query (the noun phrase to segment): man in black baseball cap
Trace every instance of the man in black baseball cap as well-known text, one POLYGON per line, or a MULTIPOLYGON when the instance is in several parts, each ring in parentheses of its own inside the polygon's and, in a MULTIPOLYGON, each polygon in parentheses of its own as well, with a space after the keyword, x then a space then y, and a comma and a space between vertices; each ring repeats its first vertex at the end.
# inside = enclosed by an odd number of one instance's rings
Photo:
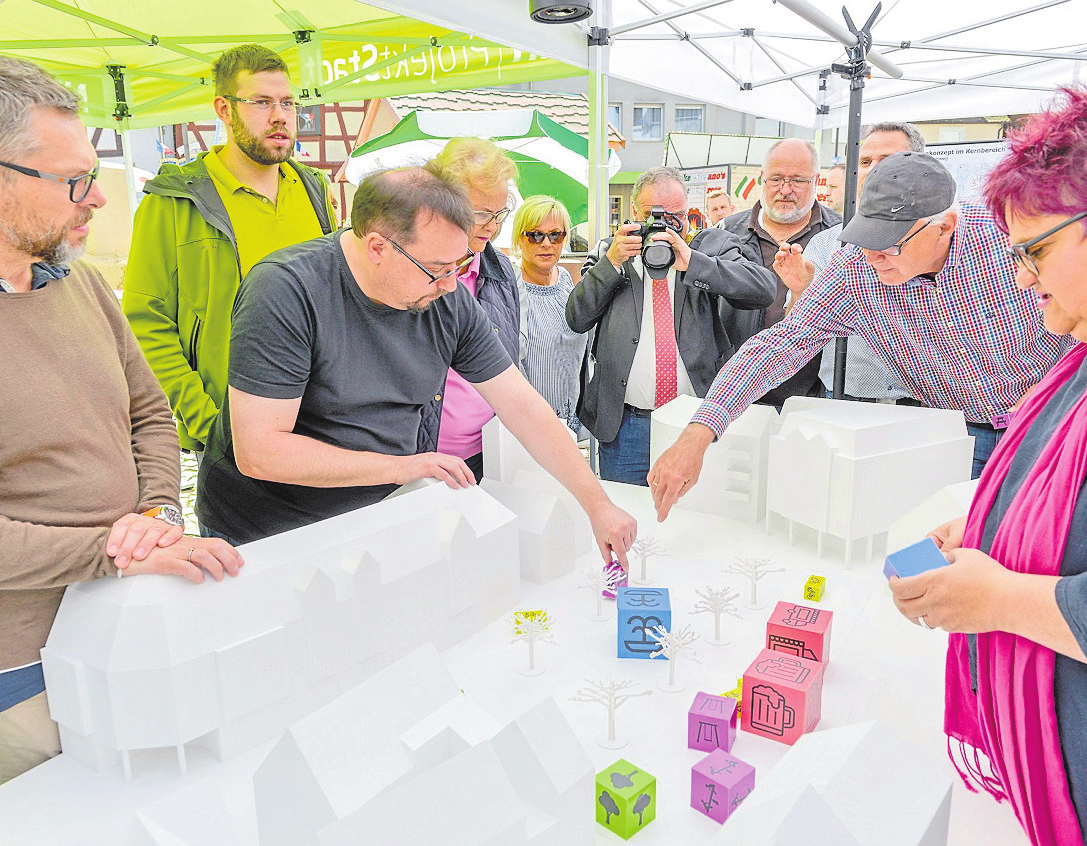
POLYGON ((706 447, 758 397, 794 374, 835 336, 861 335, 912 397, 928 407, 962 410, 975 441, 973 476, 978 477, 1008 421, 1009 411, 1071 345, 1045 332, 1034 296, 1015 287, 1015 267, 1006 254, 1007 240, 982 204, 955 202, 955 182, 945 168, 930 155, 906 151, 888 157, 875 166, 864 182, 857 213, 840 234, 847 247, 837 252, 785 318, 747 341, 721 370, 688 427, 651 469, 648 477, 659 520, 697 480, 706 447))

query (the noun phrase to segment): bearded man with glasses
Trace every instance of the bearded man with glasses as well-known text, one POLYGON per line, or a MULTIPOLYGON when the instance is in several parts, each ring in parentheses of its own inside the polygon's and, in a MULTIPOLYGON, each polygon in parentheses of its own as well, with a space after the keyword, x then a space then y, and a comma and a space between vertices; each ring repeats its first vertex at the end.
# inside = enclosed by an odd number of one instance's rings
POLYGON ((705 401, 675 444, 663 454, 649 475, 660 519, 697 479, 706 447, 759 396, 810 360, 834 337, 856 334, 864 338, 913 398, 930 407, 963 411, 974 446, 973 477, 978 478, 1020 399, 1043 377, 1074 341, 1047 333, 1032 294, 1015 287, 1016 267, 1007 250, 1007 239, 983 204, 955 202, 956 184, 946 168, 930 155, 910 151, 891 155, 874 167, 865 181, 856 214, 840 233, 846 248, 838 251, 783 321, 749 340, 717 377, 705 401))
POLYGON ((232 332, 228 399, 211 432, 207 456, 201 467, 196 508, 204 531, 248 542, 350 511, 381 500, 400 485, 424 478, 438 479, 451 487, 465 487, 477 481, 468 464, 458 456, 418 449, 423 409, 440 399, 450 368, 466 380, 538 462, 574 495, 589 516, 604 561, 615 553, 623 563, 636 534, 635 520, 612 504, 554 411, 521 375, 482 306, 461 281, 474 220, 470 196, 433 161, 425 167, 375 173, 361 182, 352 201, 352 228, 277 252, 255 268, 239 289, 232 332))
POLYGON ((231 312, 240 281, 257 262, 277 250, 332 231, 336 222, 326 179, 320 172, 291 160, 296 144, 297 108, 286 64, 274 51, 251 43, 226 50, 213 64, 216 114, 227 131, 226 141, 185 165, 164 164, 158 176, 148 182, 133 224, 132 242, 125 277, 123 307, 151 367, 167 395, 176 419, 180 446, 202 456, 212 423, 222 406, 226 390, 231 312))

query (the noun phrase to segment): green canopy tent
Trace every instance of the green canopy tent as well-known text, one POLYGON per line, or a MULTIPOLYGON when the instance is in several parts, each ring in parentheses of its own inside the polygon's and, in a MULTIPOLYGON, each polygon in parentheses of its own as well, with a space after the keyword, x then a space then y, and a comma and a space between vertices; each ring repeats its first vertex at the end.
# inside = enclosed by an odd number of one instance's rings
MULTIPOLYGON (((194 0, 176 7, 139 0, 80 0, 68 3, 57 0, 0 0, 0 54, 29 59, 42 65, 80 93, 84 100, 83 118, 89 126, 120 130, 128 170, 132 166, 125 134, 126 130, 213 118, 210 64, 221 51, 240 43, 257 42, 279 52, 289 64, 301 103, 355 100, 453 88, 469 88, 577 75, 580 69, 484 38, 479 27, 470 35, 352 0, 327 0, 306 4, 304 10, 284 10, 285 4, 271 0, 233 0, 229 3, 194 0)), ((489 16, 486 29, 493 34, 504 28, 499 16, 489 16)))

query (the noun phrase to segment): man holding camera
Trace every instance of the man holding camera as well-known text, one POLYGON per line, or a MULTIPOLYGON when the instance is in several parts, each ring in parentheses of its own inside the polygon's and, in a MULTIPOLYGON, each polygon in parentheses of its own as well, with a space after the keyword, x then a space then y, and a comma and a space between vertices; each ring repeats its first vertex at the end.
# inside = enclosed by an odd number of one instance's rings
POLYGON ((714 228, 698 231, 688 246, 687 195, 682 174, 674 168, 660 167, 643 172, 634 186, 632 203, 633 221, 620 226, 614 238, 601 240, 582 267, 583 276, 567 302, 566 320, 577 333, 596 329, 591 351, 589 378, 579 400, 577 415, 598 440, 601 479, 645 485, 650 455, 650 416, 653 410, 681 394, 704 397, 718 370, 735 350, 724 326, 734 309, 763 309, 772 303, 777 289, 777 275, 743 256, 739 239, 730 232, 714 228))

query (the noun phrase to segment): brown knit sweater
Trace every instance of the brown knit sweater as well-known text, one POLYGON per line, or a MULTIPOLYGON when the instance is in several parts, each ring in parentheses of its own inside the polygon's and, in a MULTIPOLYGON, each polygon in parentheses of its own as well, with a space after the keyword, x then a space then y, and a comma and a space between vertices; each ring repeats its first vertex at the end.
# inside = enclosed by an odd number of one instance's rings
POLYGON ((110 525, 122 515, 166 503, 177 504, 179 488, 179 448, 169 406, 122 314, 112 291, 97 270, 77 262, 67 278, 50 281, 44 288, 27 293, 0 293, 0 670, 38 661, 66 585, 116 573, 104 549, 110 525))

